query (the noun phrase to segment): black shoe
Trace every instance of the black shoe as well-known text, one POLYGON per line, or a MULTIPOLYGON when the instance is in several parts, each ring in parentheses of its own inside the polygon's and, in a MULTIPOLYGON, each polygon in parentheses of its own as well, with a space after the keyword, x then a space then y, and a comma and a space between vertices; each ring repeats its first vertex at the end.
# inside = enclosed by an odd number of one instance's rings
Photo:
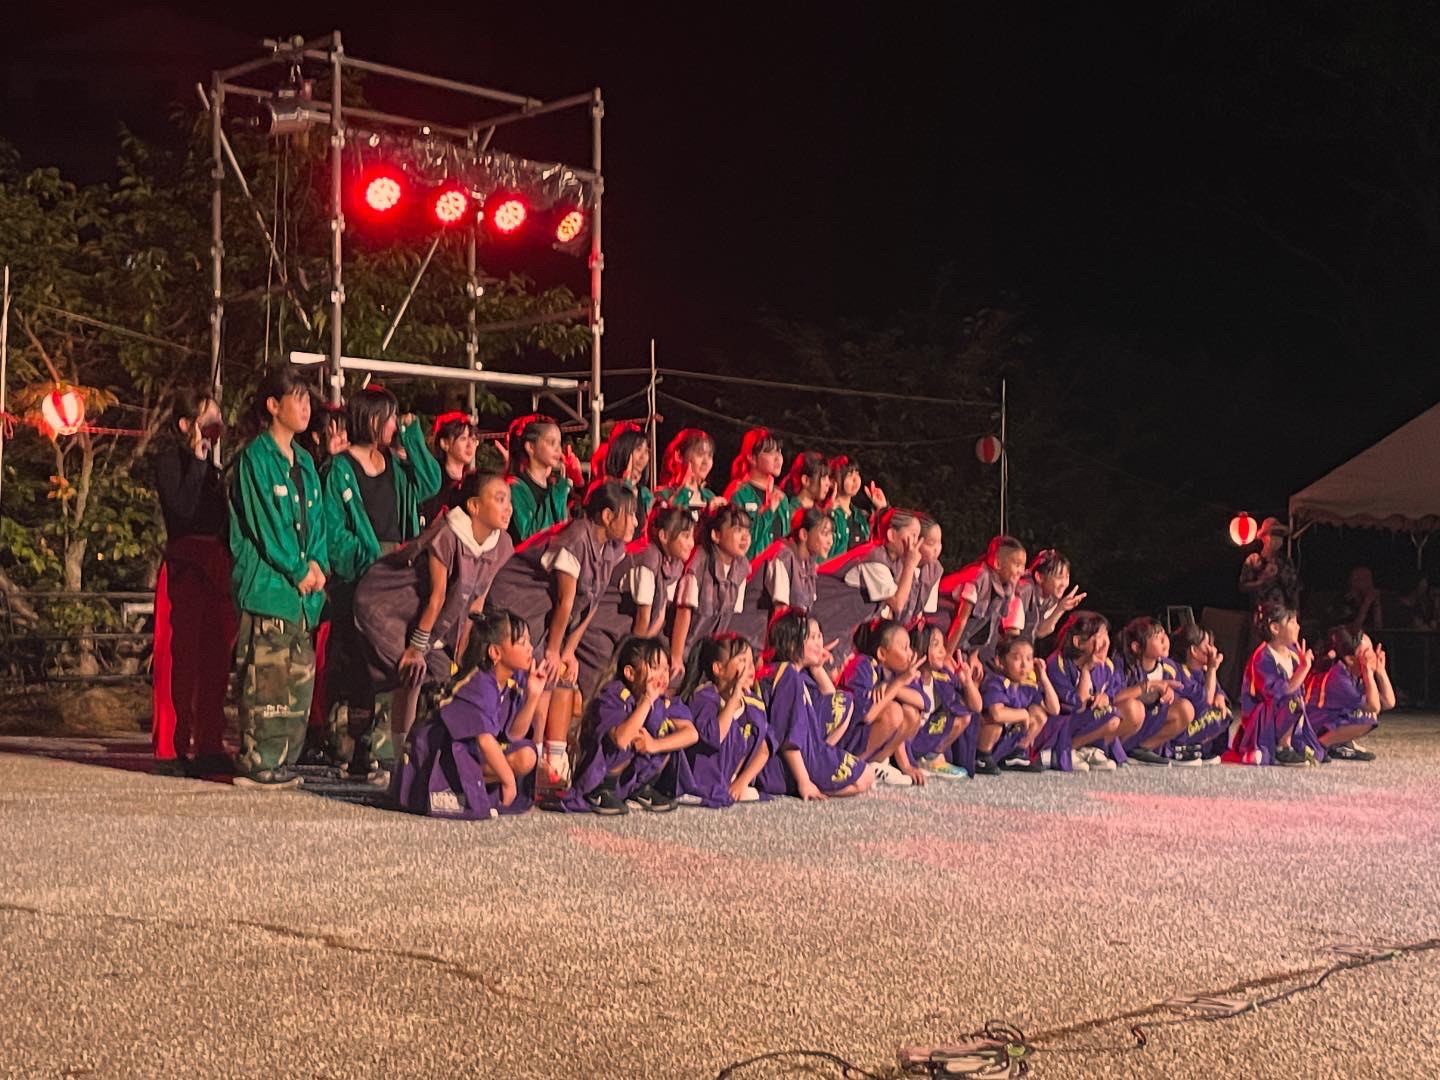
POLYGON ((198 756, 190 761, 188 767, 188 774, 194 777, 217 776, 232 776, 235 771, 233 759, 229 755, 222 753, 212 753, 198 756))
POLYGON ((167 759, 156 759, 152 765, 151 774, 159 776, 176 777, 190 776, 187 759, 179 757, 167 759))
POLYGON ((1331 746, 1326 749, 1327 760, 1332 759, 1347 761, 1374 761, 1376 756, 1374 753, 1356 748, 1350 741, 1331 746))
POLYGON ((674 799, 655 790, 651 785, 644 785, 631 793, 627 801, 633 802, 649 812, 667 812, 673 810, 676 805, 674 799))
POLYGON ((999 776, 1001 771, 988 753, 982 752, 976 752, 975 775, 999 776))
POLYGON ((1132 761, 1151 766, 1164 766, 1168 767, 1171 763, 1169 759, 1154 751, 1143 747, 1138 747, 1127 752, 1128 757, 1132 761))
POLYGON ((613 787, 604 786, 584 796, 585 801, 594 813, 605 816, 618 816, 628 814, 629 809, 625 801, 619 798, 617 793, 613 787))
POLYGON ((287 768, 282 767, 272 770, 264 769, 246 774, 237 775, 232 782, 236 787, 264 790, 287 790, 299 787, 303 782, 302 776, 287 768))
POLYGON ((1279 747, 1275 752, 1273 761, 1276 765, 1287 766, 1303 766, 1307 764, 1307 757, 1290 747, 1279 747))

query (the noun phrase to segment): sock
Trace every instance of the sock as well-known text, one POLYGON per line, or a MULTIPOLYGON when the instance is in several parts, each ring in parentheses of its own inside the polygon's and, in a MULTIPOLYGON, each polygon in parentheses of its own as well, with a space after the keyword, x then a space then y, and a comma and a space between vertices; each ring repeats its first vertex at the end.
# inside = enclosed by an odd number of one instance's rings
POLYGON ((567 756, 567 744, 563 741, 545 740, 544 747, 547 761, 553 763, 566 761, 567 756))

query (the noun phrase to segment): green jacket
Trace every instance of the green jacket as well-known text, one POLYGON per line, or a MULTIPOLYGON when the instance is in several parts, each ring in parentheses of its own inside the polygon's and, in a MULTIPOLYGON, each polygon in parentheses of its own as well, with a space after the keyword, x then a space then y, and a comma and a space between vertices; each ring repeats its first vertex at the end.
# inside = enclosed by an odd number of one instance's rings
POLYGON ((782 494, 779 504, 771 511, 762 511, 766 495, 753 483, 748 481, 735 487, 729 494, 729 503, 749 512, 752 518, 752 538, 747 557, 752 560, 774 541, 787 535, 789 531, 792 507, 790 498, 782 494))
MULTIPOLYGON (((356 581, 367 568, 381 556, 381 547, 365 509, 356 478, 354 457, 342 452, 329 460, 324 480, 324 506, 329 528, 331 560, 335 576, 346 581, 356 581)), ((422 424, 414 421, 399 431, 399 443, 405 454, 391 453, 390 470, 396 489, 396 505, 404 540, 412 539, 420 534, 420 504, 439 491, 442 480, 441 467, 427 445, 422 424)))
MULTIPOLYGON (((689 488, 683 487, 668 487, 659 489, 654 494, 655 499, 663 503, 682 508, 690 508, 693 496, 689 488)), ((716 494, 708 488, 702 488, 696 510, 704 510, 708 502, 716 498, 716 494)))
POLYGON ((292 483, 291 466, 267 430, 247 445, 235 459, 231 484, 229 529, 233 585, 237 606, 244 612, 297 622, 309 628, 317 624, 326 598, 323 589, 301 596, 297 587, 307 574, 312 560, 328 575, 330 568, 327 519, 323 511, 319 477, 311 458, 297 443, 291 444, 300 475, 300 491, 292 483), (301 501, 304 505, 305 528, 301 528, 301 501))
POLYGON ((510 535, 517 546, 532 535, 568 519, 568 497, 572 486, 570 479, 562 477, 553 481, 542 498, 537 500, 532 483, 522 476, 512 474, 508 478, 512 503, 512 516, 509 528, 510 535))
POLYGON ((870 536, 869 518, 853 505, 848 513, 838 505, 829 509, 834 528, 832 547, 828 557, 833 558, 869 540, 870 536))

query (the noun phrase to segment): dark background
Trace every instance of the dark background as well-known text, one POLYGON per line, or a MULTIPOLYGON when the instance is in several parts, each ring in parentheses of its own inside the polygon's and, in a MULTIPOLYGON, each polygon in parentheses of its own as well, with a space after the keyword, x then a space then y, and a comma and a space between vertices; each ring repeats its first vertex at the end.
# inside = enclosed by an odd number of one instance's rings
MULTIPOLYGON (((259 37, 343 31, 350 54, 550 99, 601 85, 606 96, 606 364, 636 366, 655 336, 662 365, 784 374, 785 352, 757 327, 764 314, 825 327, 855 322, 881 326, 940 281, 1022 306, 1034 343, 1022 367, 1009 370, 1016 441, 1026 439, 1025 417, 1066 373, 1090 385, 1065 421, 1086 434, 1114 430, 1118 460, 1133 483, 1164 488, 1180 480, 1216 517, 1216 560, 1201 575, 1170 574, 1161 587, 1202 603, 1232 603, 1236 553, 1222 539, 1228 508, 1284 515, 1286 497, 1440 398, 1440 368, 1432 360, 1440 282, 1440 33, 1434 4, 1356 3, 1154 5, 1172 12, 1088 6, 1045 18, 1001 4, 680 7, 608 18, 599 4, 485 5, 458 11, 421 3, 350 9, 313 4, 19 5, 5 16, 0 132, 30 165, 54 164, 81 181, 110 175, 119 120, 154 138, 172 133, 171 102, 193 106, 193 82, 258 53, 259 37)), ((1321 528, 1305 540, 1306 578, 1333 586, 1353 560, 1371 560, 1384 584, 1398 586, 1415 565, 1408 538, 1321 528)), ((498 148, 584 162, 588 145, 583 113, 497 138, 498 148)), ((375 104, 430 115, 445 104, 376 82, 366 88, 375 104)), ((1101 508, 1094 527, 1123 530, 1101 508)))

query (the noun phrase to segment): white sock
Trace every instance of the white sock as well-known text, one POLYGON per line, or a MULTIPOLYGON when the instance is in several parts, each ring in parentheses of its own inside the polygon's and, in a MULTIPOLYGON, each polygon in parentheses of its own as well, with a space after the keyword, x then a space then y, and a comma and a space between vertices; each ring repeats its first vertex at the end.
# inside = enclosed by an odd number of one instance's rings
POLYGON ((552 763, 565 761, 567 758, 567 744, 563 741, 546 740, 544 744, 546 759, 552 763))

